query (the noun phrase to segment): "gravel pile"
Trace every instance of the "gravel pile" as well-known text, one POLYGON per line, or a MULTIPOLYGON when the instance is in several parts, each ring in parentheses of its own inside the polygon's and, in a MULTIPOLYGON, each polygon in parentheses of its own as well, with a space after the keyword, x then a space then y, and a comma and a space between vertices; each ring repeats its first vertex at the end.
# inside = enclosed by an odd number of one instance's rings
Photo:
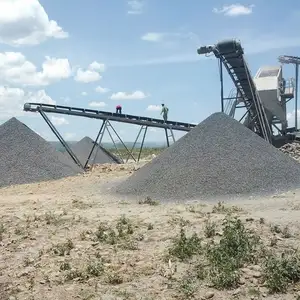
POLYGON ((298 161, 300 161, 300 144, 298 143, 288 143, 279 148, 281 151, 289 155, 293 158, 298 161))
POLYGON ((74 162, 60 153, 49 143, 25 125, 15 118, 12 118, 0 126, 0 187, 12 185, 44 181, 76 175, 82 171, 74 162))
MULTIPOLYGON (((90 164, 94 163, 95 164, 116 163, 120 163, 120 160, 115 156, 101 146, 99 144, 98 147, 95 147, 93 152, 90 158, 89 163, 90 164)), ((72 146, 72 150, 74 153, 78 158, 83 165, 85 165, 87 159, 89 154, 92 149, 94 142, 91 138, 87 137, 84 137, 84 138, 72 146)))
POLYGON ((115 190, 118 194, 129 195, 135 195, 143 197, 149 196, 162 201, 174 200, 207 199, 218 196, 222 197, 229 196, 236 197, 244 195, 262 195, 281 191, 300 186, 300 166, 294 160, 271 145, 237 121, 222 113, 214 113, 157 157, 120 184, 115 190))

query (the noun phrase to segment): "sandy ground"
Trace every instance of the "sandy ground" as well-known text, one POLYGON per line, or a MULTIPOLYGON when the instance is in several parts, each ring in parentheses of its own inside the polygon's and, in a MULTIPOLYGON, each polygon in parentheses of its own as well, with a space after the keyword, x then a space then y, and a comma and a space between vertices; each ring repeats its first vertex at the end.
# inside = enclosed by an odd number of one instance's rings
MULTIPOLYGON (((186 222, 189 231, 202 234, 204 222, 208 217, 220 222, 233 203, 214 210, 215 203, 169 204, 155 203, 159 205, 140 204, 130 199, 119 198, 109 194, 109 188, 117 180, 122 180, 131 174, 139 165, 131 164, 126 166, 105 166, 97 168, 86 174, 53 182, 48 182, 4 188, 0 190, 1 219, 0 224, 0 299, 20 300, 33 299, 37 300, 80 299, 186 299, 179 287, 185 272, 191 266, 187 264, 165 259, 167 250, 172 240, 179 232, 179 224, 186 222), (95 238, 99 225, 103 223, 108 226, 115 227, 118 220, 126 218, 130 220, 132 231, 130 238, 121 243, 111 244, 103 243, 95 238), (87 278, 83 274, 91 265, 94 271, 89 271, 92 275, 87 278)), ((261 199, 238 201, 233 209, 247 224, 267 240, 276 237, 276 242, 272 248, 296 248, 299 242, 300 224, 299 212, 300 208, 300 191, 294 191, 282 195, 261 199), (292 235, 288 239, 270 232, 270 228, 275 225, 288 227, 292 235)), ((249 268, 240 287, 230 291, 219 291, 207 284, 201 284, 193 295, 193 299, 298 299, 298 286, 291 288, 286 295, 269 295, 266 289, 259 279, 260 275, 249 268)))

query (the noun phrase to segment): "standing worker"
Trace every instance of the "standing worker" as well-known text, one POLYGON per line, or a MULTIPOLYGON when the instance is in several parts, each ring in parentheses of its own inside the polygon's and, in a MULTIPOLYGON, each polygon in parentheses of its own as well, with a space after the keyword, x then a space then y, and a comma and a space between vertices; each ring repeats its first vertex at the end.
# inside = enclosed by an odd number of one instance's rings
POLYGON ((169 109, 163 104, 162 105, 162 109, 161 114, 163 114, 163 118, 165 122, 167 121, 168 117, 168 113, 169 109))
POLYGON ((121 105, 117 105, 116 108, 116 113, 119 114, 117 113, 122 114, 122 106, 121 105))

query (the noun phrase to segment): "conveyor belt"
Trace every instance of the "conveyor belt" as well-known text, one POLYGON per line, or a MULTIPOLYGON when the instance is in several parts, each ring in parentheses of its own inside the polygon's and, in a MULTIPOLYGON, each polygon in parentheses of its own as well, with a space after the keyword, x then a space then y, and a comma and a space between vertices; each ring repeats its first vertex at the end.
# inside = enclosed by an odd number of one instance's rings
POLYGON ((169 121, 165 122, 161 119, 157 119, 153 118, 138 116, 126 114, 118 114, 110 112, 81 108, 65 106, 58 105, 54 105, 39 103, 24 103, 24 111, 33 112, 37 112, 41 111, 51 113, 63 114, 104 120, 107 119, 111 121, 134 124, 144 126, 160 128, 167 128, 169 129, 188 132, 197 125, 196 124, 182 123, 184 122, 169 121))
POLYGON ((242 98, 251 120, 251 129, 270 143, 272 135, 269 122, 268 121, 266 115, 255 85, 244 57, 244 53, 240 43, 234 40, 225 40, 213 46, 205 46, 198 49, 198 54, 205 54, 213 52, 216 57, 219 58, 227 70, 236 87, 242 98))

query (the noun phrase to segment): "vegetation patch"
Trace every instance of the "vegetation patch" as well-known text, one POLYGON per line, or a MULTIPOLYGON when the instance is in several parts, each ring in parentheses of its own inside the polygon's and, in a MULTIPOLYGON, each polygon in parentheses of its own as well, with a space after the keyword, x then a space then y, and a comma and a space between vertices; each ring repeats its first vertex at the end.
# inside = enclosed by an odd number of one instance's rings
POLYGON ((172 244, 168 251, 169 256, 172 256, 177 258, 182 261, 192 258, 194 255, 199 254, 202 248, 201 247, 201 239, 196 235, 198 234, 194 233, 189 237, 187 235, 184 227, 182 227, 181 226, 179 235, 174 239, 172 244))

